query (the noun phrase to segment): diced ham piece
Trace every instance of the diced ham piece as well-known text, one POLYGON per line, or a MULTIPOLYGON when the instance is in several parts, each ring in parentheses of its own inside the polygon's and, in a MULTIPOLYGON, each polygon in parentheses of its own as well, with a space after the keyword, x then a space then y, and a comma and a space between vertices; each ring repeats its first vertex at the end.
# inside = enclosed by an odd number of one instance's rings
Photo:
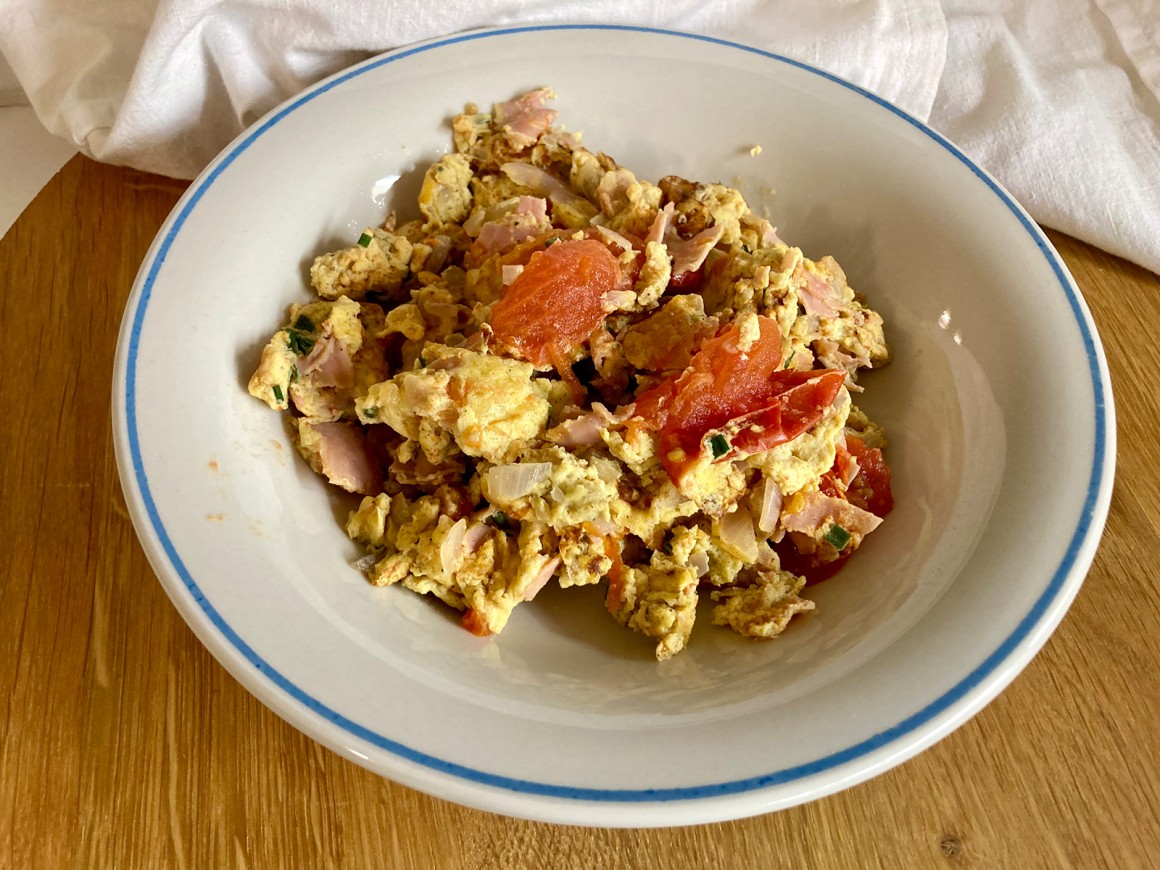
POLYGON ((472 521, 464 535, 462 543, 463 552, 466 554, 471 554, 477 551, 484 542, 493 532, 493 527, 482 521, 482 519, 476 520, 473 516, 472 521))
POLYGON ((708 254, 720 239, 725 229, 720 224, 707 227, 688 240, 681 239, 672 224, 675 211, 675 204, 671 202, 658 211, 645 239, 645 243, 663 241, 672 260, 672 277, 675 278, 687 272, 696 271, 704 262, 708 254))
POLYGON ((704 229, 688 240, 683 240, 670 227, 666 234, 665 243, 672 260, 672 277, 675 278, 684 273, 697 270, 704 262, 708 254, 721 238, 725 228, 721 225, 714 225, 704 229))
POLYGON ((319 456, 323 473, 331 483, 348 491, 371 495, 379 491, 381 484, 381 475, 369 453, 367 443, 361 431, 352 424, 343 422, 312 423, 312 429, 320 437, 319 456))
POLYGON ((332 335, 324 335, 317 340, 307 356, 297 363, 299 374, 303 377, 310 378, 313 384, 320 387, 336 387, 344 389, 352 388, 354 381, 354 370, 352 358, 344 346, 332 335))
POLYGON ((502 165, 501 169, 513 182, 534 191, 538 195, 550 199, 553 203, 562 205, 587 201, 582 197, 572 191, 561 181, 544 170, 529 163, 510 162, 502 165))
POLYGON ((807 269, 801 268, 801 272, 804 280, 799 290, 799 298, 807 314, 827 318, 836 317, 838 313, 832 304, 836 302, 833 284, 815 275, 807 269))
POLYGON ((814 341, 817 359, 827 368, 843 368, 850 372, 852 372, 861 367, 869 367, 871 363, 869 357, 864 355, 854 356, 842 351, 837 343, 830 339, 820 338, 814 341))
POLYGON ((563 422, 545 434, 545 438, 552 442, 568 448, 577 448, 596 445, 601 442, 600 433, 606 424, 596 413, 590 413, 578 418, 563 422))
POLYGON ((525 601, 530 601, 541 591, 551 578, 561 562, 560 556, 549 559, 531 581, 525 591, 523 596, 525 601))
POLYGON ((669 224, 675 212, 675 205, 671 201, 658 211, 645 239, 646 244, 650 242, 659 242, 664 240, 669 224))
POLYGON ((505 252, 518 244, 543 232, 543 227, 538 223, 523 225, 505 222, 490 222, 483 225, 479 234, 476 244, 486 254, 505 252))
POLYGON ((762 244, 766 246, 781 245, 785 244, 778 236, 774 227, 767 221, 763 224, 761 239, 762 244))
POLYGON ((562 130, 557 130, 549 135, 554 145, 565 150, 572 151, 578 150, 582 147, 580 137, 576 134, 562 130))
POLYGON ((520 196, 513 209, 505 212, 485 222, 480 222, 487 217, 485 210, 477 209, 469 221, 479 219, 469 234, 476 235, 476 241, 469 253, 469 260, 477 263, 490 254, 505 253, 526 240, 550 230, 551 226, 547 212, 547 201, 541 197, 520 196))
POLYGON ((827 521, 832 521, 852 534, 865 535, 873 531, 882 522, 881 518, 842 499, 826 495, 820 492, 811 492, 804 495, 804 503, 798 512, 782 514, 782 524, 786 530, 815 535, 827 521))
POLYGON ((515 214, 527 215, 532 217, 539 221, 546 221, 548 218, 547 207, 547 202, 544 198, 525 196, 521 195, 515 210, 515 214))
POLYGON ((630 419, 635 409, 632 404, 619 409, 613 414, 602 403, 594 402, 592 411, 574 419, 565 421, 545 433, 545 439, 568 448, 576 448, 600 444, 600 431, 620 425, 630 419))
POLYGON ((542 133, 548 130, 557 117, 557 112, 544 106, 546 100, 554 98, 554 94, 550 89, 541 88, 522 95, 510 101, 493 105, 493 110, 496 126, 503 130, 504 136, 515 150, 522 150, 534 145, 542 133))

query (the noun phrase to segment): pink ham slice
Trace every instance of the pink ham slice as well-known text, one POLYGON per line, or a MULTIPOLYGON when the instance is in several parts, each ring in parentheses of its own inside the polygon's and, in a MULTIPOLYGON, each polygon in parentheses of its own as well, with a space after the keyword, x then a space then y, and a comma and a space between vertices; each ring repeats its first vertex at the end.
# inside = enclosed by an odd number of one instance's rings
POLYGON ((774 227, 767 221, 763 224, 761 239, 762 244, 766 246, 781 245, 785 244, 778 236, 774 227))
POLYGON ((683 240, 670 227, 666 233, 665 243, 672 260, 672 278, 696 270, 703 264, 708 254, 721 238, 724 228, 720 225, 715 225, 706 228, 688 240, 683 240))
POLYGON ((707 227, 688 240, 681 239, 671 224, 676 209, 673 203, 669 203, 658 211, 645 239, 646 243, 663 241, 672 260, 672 278, 696 270, 703 264, 707 256, 723 235, 724 226, 716 225, 707 227))
POLYGON ((826 495, 820 492, 811 492, 804 495, 804 503, 799 511, 792 513, 782 513, 782 525, 786 530, 815 535, 827 521, 832 521, 841 526, 850 533, 864 536, 875 530, 882 521, 880 517, 855 506, 844 500, 826 495))
POLYGON ((496 126, 503 130, 504 136, 514 149, 523 150, 535 144, 541 134, 547 131, 557 116, 557 112, 544 106, 545 101, 555 96, 551 89, 541 88, 522 95, 510 101, 493 105, 496 126))
POLYGON ((525 601, 531 601, 546 585, 562 561, 559 556, 549 559, 531 581, 525 591, 523 597, 525 601))
POLYGON ((483 224, 479 227, 476 245, 486 254, 504 253, 526 240, 547 231, 551 228, 547 212, 547 201, 541 197, 520 196, 515 209, 496 220, 483 224))
POLYGON ((551 442, 570 448, 577 448, 596 445, 601 442, 600 434, 602 430, 609 429, 622 424, 630 419, 635 409, 635 405, 631 404, 612 413, 603 404, 595 402, 592 411, 579 417, 563 422, 547 432, 544 437, 551 442))
POLYGON ((827 318, 837 317, 838 313, 832 304, 836 301, 833 285, 803 268, 801 272, 804 277, 804 281, 799 289, 799 298, 807 314, 827 318))
MULTIPOLYGON (((477 520, 473 517, 473 524, 469 526, 464 536, 462 543, 464 554, 474 554, 489 536, 490 537, 494 529, 481 519, 477 520)), ((487 513, 482 511, 482 516, 486 517, 487 513)))
POLYGON ((837 343, 830 339, 820 338, 813 343, 817 358, 826 368, 843 368, 851 372, 861 367, 869 367, 871 363, 869 357, 864 355, 854 356, 842 351, 837 343))
POLYGON ((342 422, 311 423, 314 432, 320 437, 319 455, 322 471, 331 483, 348 491, 369 495, 377 494, 381 485, 381 475, 374 461, 370 456, 365 438, 353 424, 342 422))
POLYGON ((332 335, 324 335, 317 340, 307 356, 297 363, 300 376, 310 379, 316 387, 337 387, 343 389, 352 388, 354 381, 354 370, 352 358, 344 346, 332 335))
POLYGON ((527 196, 521 195, 515 210, 516 214, 529 216, 539 221, 548 221, 547 202, 544 198, 527 196))
POLYGON ((670 202, 658 211, 645 239, 646 244, 650 242, 661 242, 665 237, 670 222, 673 216, 675 209, 674 204, 670 202))
POLYGON ((514 247, 518 244, 543 232, 545 228, 540 224, 520 225, 501 222, 491 222, 483 225, 477 240, 478 244, 486 254, 503 253, 514 247))

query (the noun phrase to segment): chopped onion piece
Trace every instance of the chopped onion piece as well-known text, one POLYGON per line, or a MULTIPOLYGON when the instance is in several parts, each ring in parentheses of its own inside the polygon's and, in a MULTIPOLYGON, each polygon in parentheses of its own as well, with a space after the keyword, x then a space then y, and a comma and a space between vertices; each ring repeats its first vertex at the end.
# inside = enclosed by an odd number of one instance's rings
POLYGON ((530 189, 540 196, 545 196, 556 204, 565 205, 586 200, 572 191, 561 181, 540 168, 528 163, 510 162, 501 166, 502 172, 515 183, 530 189))
POLYGON ((518 209, 522 197, 510 197, 490 207, 476 206, 463 225, 464 231, 473 238, 479 235, 484 224, 500 220, 505 215, 518 209))
POLYGON ((602 307, 606 312, 612 312, 620 310, 628 310, 637 300, 637 294, 630 290, 614 290, 608 292, 603 296, 601 301, 602 307))
POLYGON ((761 510, 757 525, 762 532, 771 533, 776 529, 779 519, 783 498, 778 486, 773 479, 766 477, 764 481, 764 486, 761 510))
POLYGON ((478 205, 463 224, 463 229, 469 236, 473 238, 479 235, 480 230, 487 219, 487 209, 478 205))
POLYGON ((503 503, 518 499, 532 492, 539 483, 548 478, 552 467, 550 463, 514 463, 494 466, 488 473, 487 478, 490 500, 503 503))
POLYGON ((751 515, 747 508, 739 505, 735 511, 724 515, 719 522, 719 537, 725 548, 738 557, 749 563, 755 562, 758 555, 757 543, 751 515))
POLYGON ((440 548, 440 555, 441 565, 445 575, 449 580, 461 564, 463 556, 462 546, 467 527, 466 519, 460 519, 454 523, 445 536, 440 548))
POLYGON ((624 251, 633 251, 634 247, 631 241, 621 234, 605 226, 597 225, 597 230, 605 240, 610 242, 618 246, 624 251))
POLYGON ((766 540, 758 543, 758 556, 756 562, 761 567, 770 570, 780 570, 780 560, 777 554, 766 540))
POLYGON ((689 556, 689 565, 696 570, 696 575, 698 579, 706 575, 709 570, 709 562, 707 554, 703 551, 699 550, 694 550, 689 556))
POLYGON ((502 268, 502 281, 503 285, 507 286, 513 283, 522 272, 525 266, 516 264, 517 265, 504 265, 502 268))
POLYGON ((620 531, 620 526, 610 520, 606 520, 602 518, 598 517, 590 521, 591 526, 601 535, 614 535, 620 531))
POLYGON ((350 565, 360 571, 365 572, 371 569, 376 563, 379 560, 380 556, 374 553, 369 553, 351 562, 350 565))

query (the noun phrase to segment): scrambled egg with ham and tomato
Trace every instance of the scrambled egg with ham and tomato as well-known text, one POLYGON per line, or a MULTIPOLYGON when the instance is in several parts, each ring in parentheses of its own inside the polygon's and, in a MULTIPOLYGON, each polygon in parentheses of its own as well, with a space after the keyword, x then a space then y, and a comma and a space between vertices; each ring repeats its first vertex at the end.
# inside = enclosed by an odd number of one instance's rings
POLYGON ((367 549, 366 574, 375 585, 399 584, 462 611, 462 625, 481 636, 500 632, 515 609, 553 582, 563 587, 603 584, 609 617, 650 639, 662 661, 687 646, 702 599, 708 599, 713 623, 754 638, 771 638, 814 604, 801 595, 806 582, 836 571, 892 507, 883 433, 854 404, 859 372, 888 362, 881 317, 863 304, 832 257, 811 260, 782 240, 733 187, 668 176, 654 185, 556 126, 548 90, 537 90, 483 112, 471 105, 453 121, 454 149, 427 170, 418 201, 420 219, 368 228, 353 246, 318 257, 309 273, 318 300, 290 307, 286 325, 271 337, 248 387, 253 396, 292 416, 298 449, 313 469, 341 488, 365 495, 345 530, 367 549))

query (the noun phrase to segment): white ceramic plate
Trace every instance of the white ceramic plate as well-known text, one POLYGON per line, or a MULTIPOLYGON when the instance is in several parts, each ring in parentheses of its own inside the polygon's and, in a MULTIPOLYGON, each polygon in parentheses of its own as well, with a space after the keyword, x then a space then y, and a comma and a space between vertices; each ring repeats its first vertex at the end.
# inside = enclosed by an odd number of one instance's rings
POLYGON ((669 825, 735 818, 796 804, 854 784, 905 760, 961 724, 1003 688, 1043 644, 1076 593, 1093 556, 1108 507, 1115 451, 1111 395, 1105 361, 1089 313, 1055 252, 1018 204, 951 144, 902 112, 839 79, 776 55, 700 37, 625 27, 530 27, 458 36, 376 58, 321 83, 276 110, 236 141, 194 182, 166 222, 142 267, 124 318, 115 377, 114 416, 122 481, 140 538, 165 589, 197 635, 232 674, 279 715, 337 752, 392 779, 465 804, 536 819, 612 826, 669 825), (339 526, 350 503, 332 493, 294 456, 280 418, 246 394, 244 384, 289 301, 306 299, 305 267, 315 254, 349 242, 393 205, 413 204, 422 167, 449 148, 448 118, 467 101, 487 104, 547 83, 557 91, 561 121, 645 178, 668 174, 740 184, 755 209, 767 208, 781 235, 816 258, 830 252, 886 318, 895 361, 865 378, 865 406, 890 432, 897 508, 841 575, 813 589, 818 608, 774 642, 749 642, 703 621, 686 653, 658 666, 647 641, 612 623, 595 588, 543 594, 492 641, 474 638, 439 606, 401 589, 372 589, 347 562, 359 555, 339 526))

